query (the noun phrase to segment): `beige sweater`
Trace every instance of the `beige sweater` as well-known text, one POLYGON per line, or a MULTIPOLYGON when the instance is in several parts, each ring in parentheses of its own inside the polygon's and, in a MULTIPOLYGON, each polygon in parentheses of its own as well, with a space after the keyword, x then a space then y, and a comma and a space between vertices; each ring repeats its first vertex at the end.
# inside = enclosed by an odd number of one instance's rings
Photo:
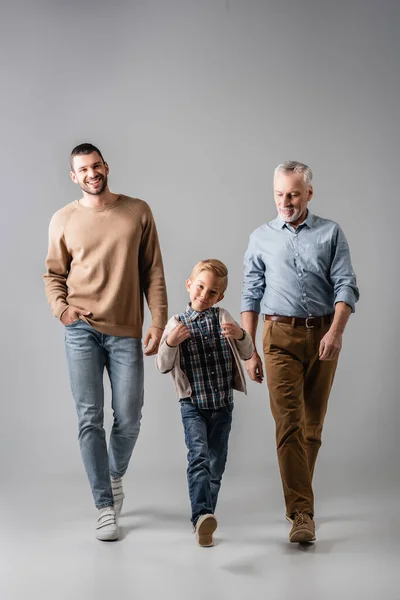
POLYGON ((143 293, 146 298, 152 317, 152 325, 163 329, 167 321, 167 298, 161 253, 155 224, 150 208, 145 201, 120 195, 114 203, 102 208, 89 208, 76 201, 69 204, 55 213, 50 222, 48 255, 46 261, 47 272, 44 276, 46 294, 54 315, 59 318, 70 304, 93 314, 88 317, 81 317, 97 330, 106 334, 139 338, 142 336, 143 314, 143 293))

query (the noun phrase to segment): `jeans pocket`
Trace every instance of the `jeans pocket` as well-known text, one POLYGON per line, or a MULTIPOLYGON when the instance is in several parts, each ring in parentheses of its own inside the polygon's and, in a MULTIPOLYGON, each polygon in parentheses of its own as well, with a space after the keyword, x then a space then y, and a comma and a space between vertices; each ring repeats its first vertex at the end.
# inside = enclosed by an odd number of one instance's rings
POLYGON ((67 327, 69 328, 75 326, 80 320, 79 318, 77 319, 71 323, 63 325, 65 326, 63 327, 67 327))

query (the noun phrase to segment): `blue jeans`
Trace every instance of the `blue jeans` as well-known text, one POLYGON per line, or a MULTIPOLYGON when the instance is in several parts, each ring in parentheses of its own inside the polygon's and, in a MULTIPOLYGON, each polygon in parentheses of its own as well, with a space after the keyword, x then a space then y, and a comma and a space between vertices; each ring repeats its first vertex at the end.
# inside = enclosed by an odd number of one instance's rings
POLYGON ((192 514, 191 521, 194 526, 199 516, 205 514, 213 514, 215 511, 223 473, 225 469, 228 449, 228 441, 231 428, 233 406, 216 410, 200 409, 189 401, 181 400, 181 412, 185 435, 185 440, 188 451, 188 462, 187 475, 192 514))
POLYGON ((96 508, 100 508, 113 505, 113 499, 110 476, 119 477, 125 474, 139 433, 143 400, 143 353, 140 339, 102 334, 83 321, 79 320, 65 327, 65 342, 72 394, 75 401, 78 418, 80 451, 91 487, 96 508), (106 367, 110 379, 112 392, 112 405, 114 420, 107 451, 105 432, 103 426, 104 404, 103 373, 106 367))

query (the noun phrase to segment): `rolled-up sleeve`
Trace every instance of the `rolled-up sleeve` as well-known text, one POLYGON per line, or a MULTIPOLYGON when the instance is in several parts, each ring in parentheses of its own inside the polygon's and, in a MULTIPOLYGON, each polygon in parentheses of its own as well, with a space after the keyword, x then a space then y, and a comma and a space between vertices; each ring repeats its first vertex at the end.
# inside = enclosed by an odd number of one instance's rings
POLYGON ((360 295, 357 285, 356 278, 351 262, 349 246, 345 236, 341 228, 337 225, 336 238, 336 245, 335 243, 333 258, 331 263, 330 276, 334 290, 334 303, 343 302, 350 306, 353 313, 355 310, 355 304, 358 300, 360 295))
POLYGON ((265 264, 257 250, 253 232, 250 236, 248 247, 244 257, 244 277, 242 291, 241 312, 250 311, 260 313, 260 305, 266 288, 265 275, 265 264))

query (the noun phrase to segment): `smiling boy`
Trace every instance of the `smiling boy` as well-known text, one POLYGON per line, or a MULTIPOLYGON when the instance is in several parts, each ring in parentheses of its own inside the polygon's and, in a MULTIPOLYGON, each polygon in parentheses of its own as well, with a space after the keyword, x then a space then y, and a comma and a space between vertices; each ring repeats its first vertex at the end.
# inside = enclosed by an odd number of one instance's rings
POLYGON ((254 347, 249 334, 242 329, 225 309, 214 307, 223 299, 227 284, 228 268, 220 261, 213 258, 197 263, 185 285, 191 300, 185 312, 170 319, 162 337, 157 358, 157 367, 163 373, 172 373, 181 406, 181 412, 188 455, 187 475, 192 514, 191 519, 199 546, 213 546, 213 533, 218 525, 214 514, 227 458, 228 440, 231 427, 233 406, 233 388, 246 393, 244 372, 240 361, 249 359, 253 355, 254 347))

